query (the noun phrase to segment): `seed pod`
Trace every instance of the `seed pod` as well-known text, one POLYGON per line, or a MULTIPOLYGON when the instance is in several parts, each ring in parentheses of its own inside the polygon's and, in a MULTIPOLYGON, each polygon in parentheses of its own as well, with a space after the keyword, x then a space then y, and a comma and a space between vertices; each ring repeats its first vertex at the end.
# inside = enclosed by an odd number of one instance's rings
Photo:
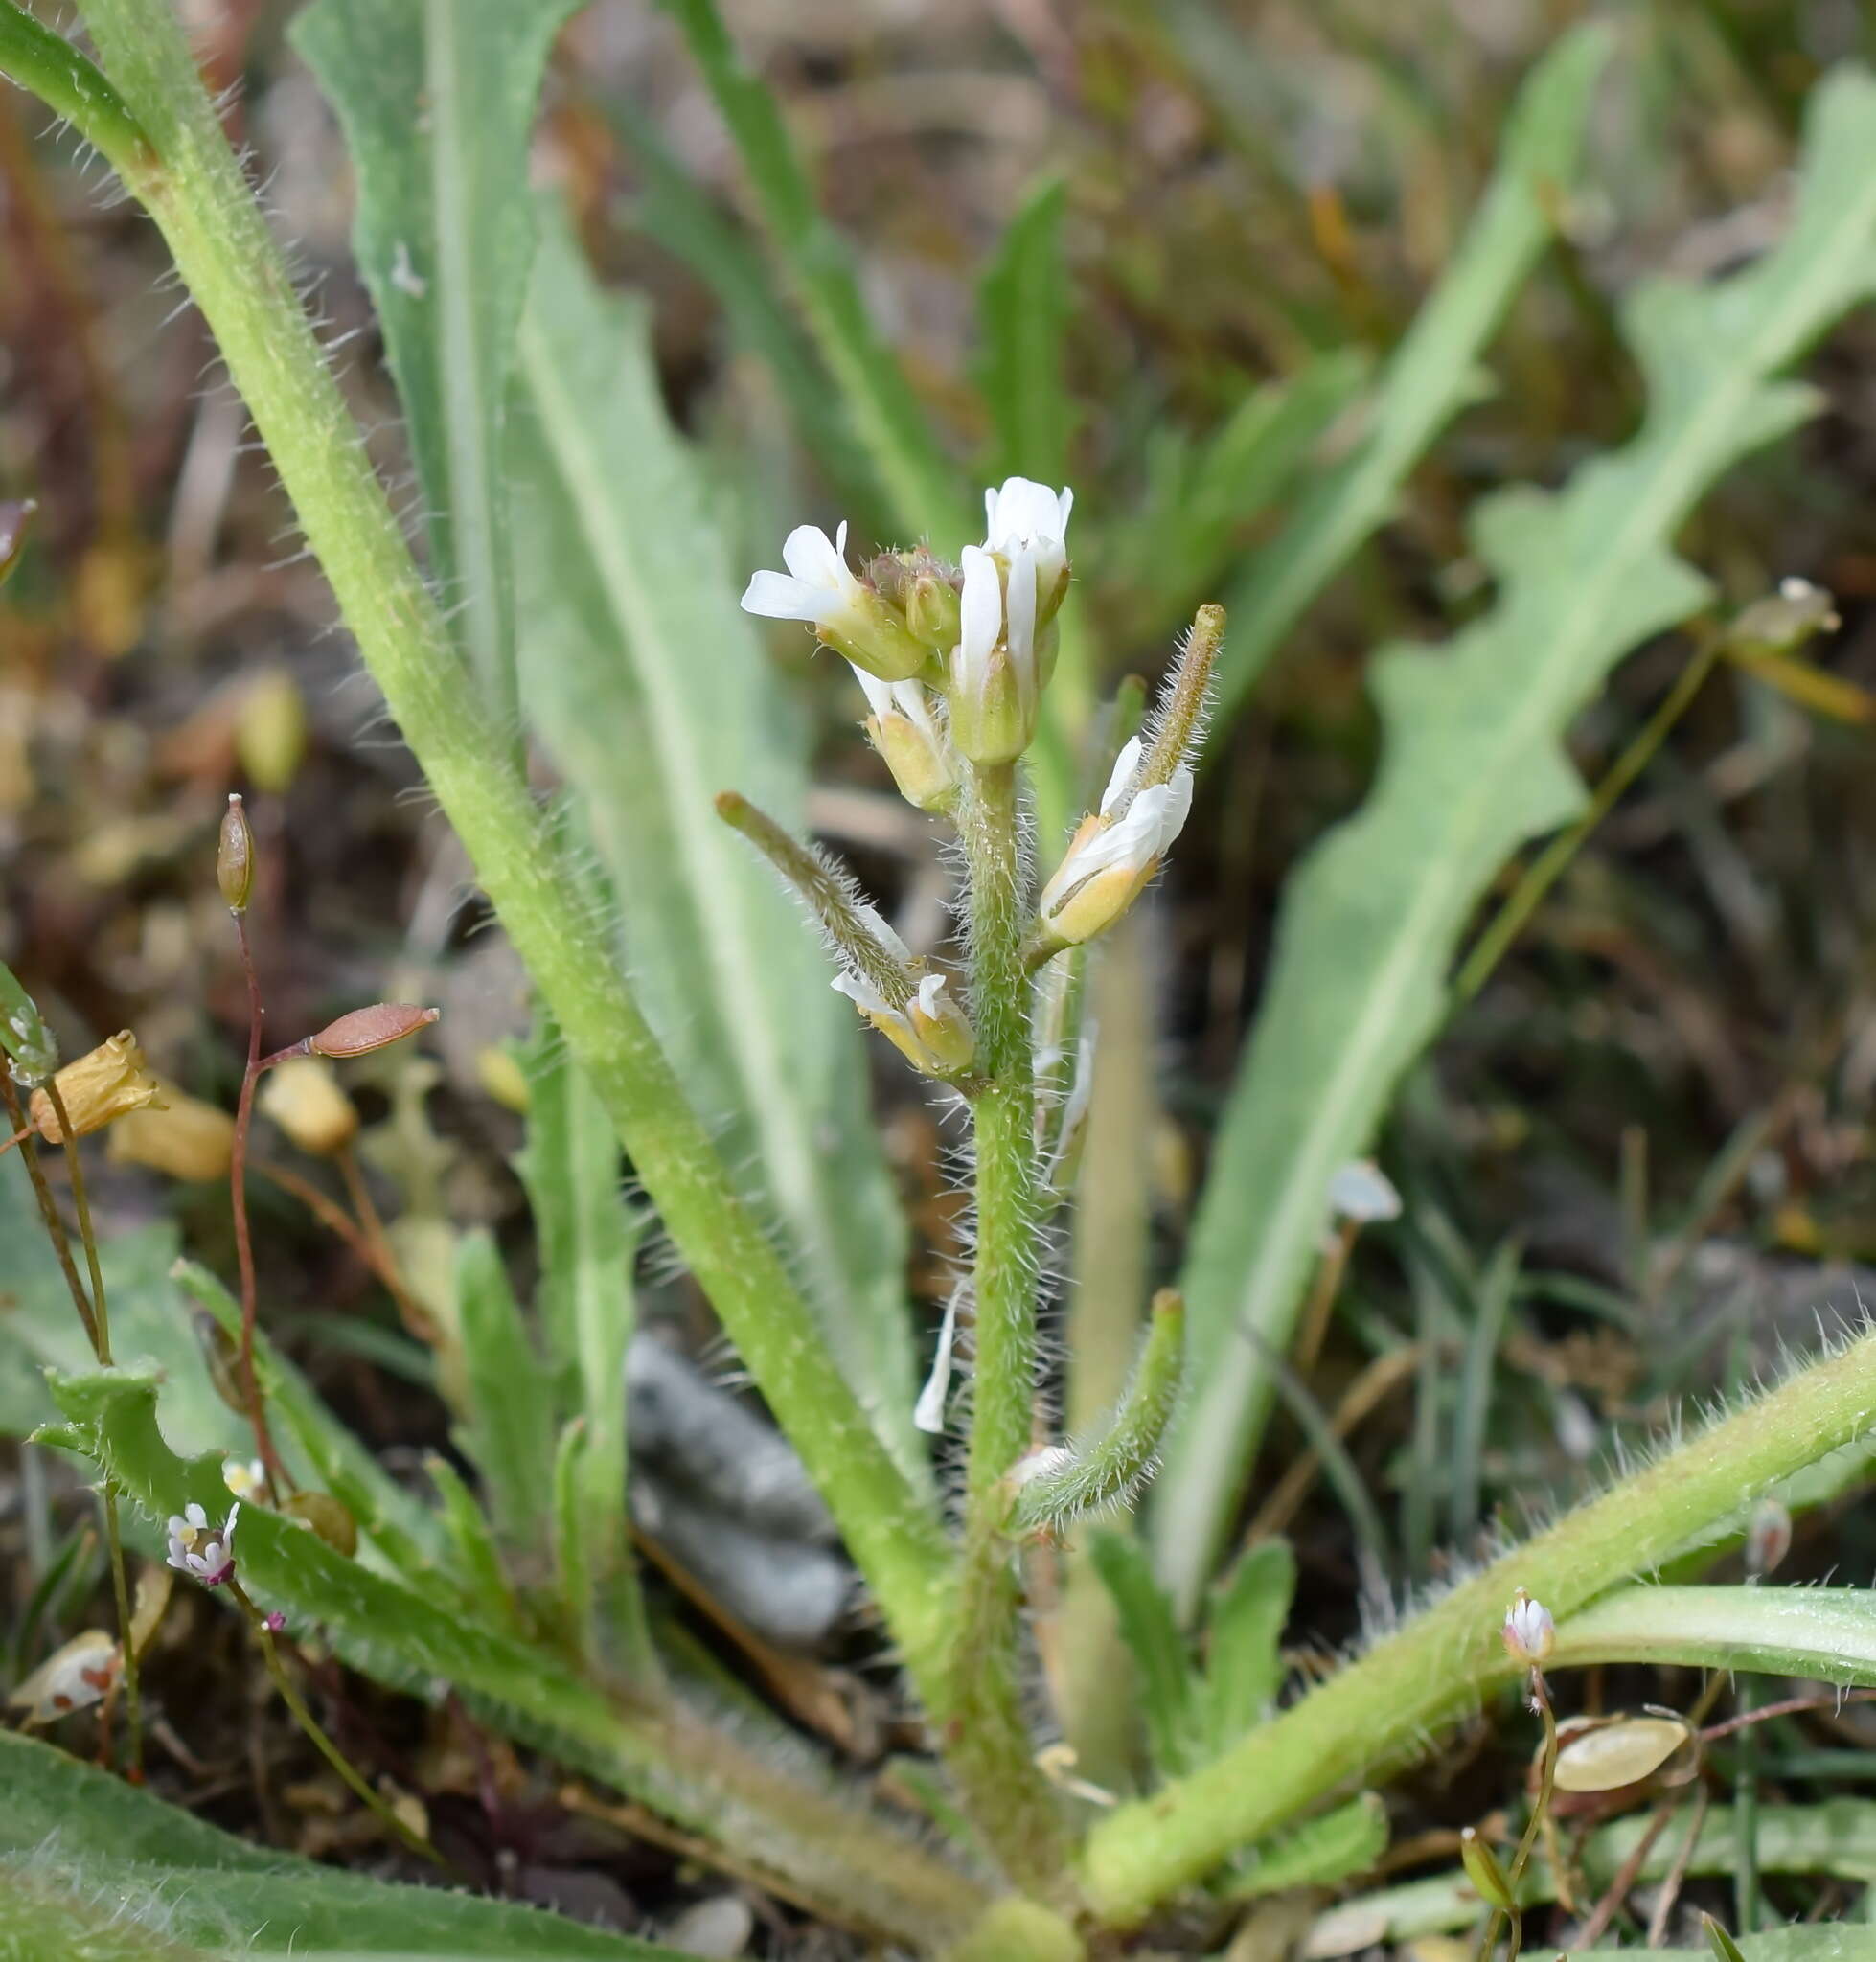
POLYGON ((307 1047, 312 1054, 337 1060, 355 1058, 388 1046, 440 1018, 439 1009, 400 1003, 377 1003, 345 1014, 307 1040, 307 1047))
POLYGON ((252 890, 254 875, 254 840, 240 795, 231 792, 220 828, 217 846, 217 878, 222 900, 237 916, 246 911, 252 890))
POLYGON ((1502 1913, 1516 1913, 1516 1904, 1508 1880, 1493 1848, 1477 1835, 1476 1830, 1468 1826, 1461 1833, 1461 1858, 1464 1868, 1480 1899, 1502 1913))
POLYGON ((348 1558, 355 1554, 357 1540, 356 1523, 348 1508, 330 1494, 314 1491, 303 1491, 290 1495, 281 1510, 306 1525, 323 1541, 348 1558))
POLYGON ((1575 1730, 1564 1740, 1557 1756, 1554 1778, 1557 1791, 1571 1792, 1601 1792, 1618 1790, 1651 1776, 1692 1741, 1694 1733, 1682 1718, 1661 1716, 1617 1717, 1575 1730))

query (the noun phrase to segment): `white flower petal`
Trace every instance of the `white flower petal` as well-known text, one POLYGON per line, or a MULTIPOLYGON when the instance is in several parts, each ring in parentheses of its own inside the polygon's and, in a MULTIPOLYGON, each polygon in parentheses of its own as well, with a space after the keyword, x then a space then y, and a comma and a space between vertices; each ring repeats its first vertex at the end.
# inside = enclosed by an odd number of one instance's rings
POLYGON ((896 687, 857 667, 854 672, 864 693, 873 717, 884 717, 895 709, 896 687))
POLYGON ((871 902, 859 901, 856 903, 856 911, 875 937, 900 960, 909 963, 911 959, 910 951, 902 938, 871 902))
POLYGON ((1100 811, 1105 815, 1129 787, 1140 766, 1144 752, 1143 739, 1136 735, 1124 745, 1117 757, 1100 805, 1100 811))
POLYGON ((1036 683, 1035 640, 1037 609, 1037 566, 1035 554, 1026 549, 1018 551, 1010 562, 1007 604, 1007 640, 1012 658, 1026 694, 1034 694, 1036 683))
POLYGON ((963 581, 960 604, 960 639, 957 650, 959 680, 967 689, 981 683, 992 652, 1002 630, 1002 596, 996 565, 987 551, 969 545, 963 551, 963 581))
POLYGON ((753 574, 740 601, 742 609, 753 615, 813 624, 830 609, 827 593, 797 579, 770 570, 763 570, 753 574))
POLYGON ((963 1290, 961 1284, 952 1289, 947 1304, 931 1369, 915 1403, 914 1420, 916 1427, 928 1434, 939 1434, 944 1428, 946 1403, 949 1386, 958 1305, 963 1290))
POLYGON ((917 991, 917 1002, 922 1014, 935 1020, 944 1013, 948 984, 948 976, 933 972, 923 977, 917 991))
POLYGON ((853 581, 844 559, 845 524, 841 525, 838 545, 816 526, 798 526, 789 534, 783 547, 783 559, 789 573, 800 582, 844 597, 853 581))
POLYGON ((1190 811, 1194 787, 1193 772, 1189 766, 1181 764, 1174 772, 1165 788, 1167 795, 1160 810, 1157 843, 1155 856, 1164 856, 1181 833, 1190 811))
POLYGON ((889 1005, 875 988, 863 976, 844 972, 832 979, 832 988, 849 998, 866 1015, 878 1016, 889 1016, 892 1013, 889 1005))

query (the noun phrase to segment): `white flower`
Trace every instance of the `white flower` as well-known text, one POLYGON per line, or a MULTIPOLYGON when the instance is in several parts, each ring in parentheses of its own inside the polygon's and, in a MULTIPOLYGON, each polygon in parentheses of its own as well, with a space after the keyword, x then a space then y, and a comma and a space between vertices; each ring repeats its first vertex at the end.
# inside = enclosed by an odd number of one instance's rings
POLYGON ((233 1541, 240 1507, 239 1501, 231 1507, 224 1527, 212 1534, 206 1514, 200 1503, 189 1503, 184 1516, 172 1516, 169 1520, 168 1564, 211 1588, 231 1580, 236 1568, 233 1541))
POLYGON ((754 573, 741 600, 742 609, 756 615, 816 625, 838 624, 845 612, 861 605, 865 591, 845 561, 846 523, 842 521, 833 541, 818 527, 801 526, 790 532, 782 549, 788 574, 765 570, 754 573))
POLYGON ((865 975, 849 971, 835 978, 832 987, 854 1001, 862 1015, 924 1074, 953 1076, 968 1068, 974 1056, 974 1035, 968 1020, 949 996, 948 976, 940 973, 924 974, 904 1010, 894 1008, 865 975))
POLYGON ((232 1459, 224 1460, 222 1468, 223 1480, 227 1489, 238 1500, 253 1499, 266 1483, 264 1466, 259 1458, 244 1462, 232 1459))
POLYGON ((1135 790, 1121 816, 1111 813, 1129 787, 1141 752, 1137 739, 1123 751, 1103 801, 1102 814, 1085 820, 1042 895, 1040 908, 1042 929, 1055 939, 1072 946, 1095 936, 1120 917, 1142 890, 1179 833, 1190 810, 1194 780, 1189 765, 1179 765, 1167 783, 1135 790))
POLYGON ((980 696, 989 678, 993 655, 1003 629, 1003 602, 997 568, 988 550, 969 545, 963 551, 959 642, 952 654, 952 689, 980 696))
POLYGON ((852 572, 845 559, 847 526, 842 521, 833 541, 818 527, 799 526, 789 534, 782 552, 789 572, 756 571, 740 600, 743 610, 760 616, 812 624, 821 639, 858 668, 890 680, 910 677, 925 664, 927 652, 888 605, 852 572))
POLYGON ((1506 1613, 1501 1631, 1504 1647, 1514 1662, 1539 1668, 1553 1651, 1555 1637, 1554 1620, 1549 1611, 1521 1587, 1506 1613))
POLYGON ((1013 570, 1018 554, 1027 554, 1044 618, 1054 610, 1067 565, 1065 534, 1073 503, 1073 490, 1065 487, 1060 493, 1034 480, 1012 476, 999 488, 985 490, 987 548, 1010 559, 1013 570))

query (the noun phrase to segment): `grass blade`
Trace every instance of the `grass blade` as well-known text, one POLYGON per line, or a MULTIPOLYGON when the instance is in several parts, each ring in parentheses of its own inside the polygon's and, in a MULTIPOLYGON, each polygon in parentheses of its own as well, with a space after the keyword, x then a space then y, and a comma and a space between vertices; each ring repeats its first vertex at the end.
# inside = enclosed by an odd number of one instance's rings
POLYGON ((527 173, 527 146, 548 46, 579 0, 410 0, 388 8, 377 0, 317 0, 296 21, 292 36, 335 105, 347 136, 359 188, 353 248, 381 323, 425 498, 433 569, 446 597, 460 602, 457 633, 492 711, 519 729, 515 672, 515 599, 504 468, 507 386, 536 235, 527 173))
POLYGON ((1364 809, 1315 848, 1285 895, 1275 962, 1253 1039, 1227 1106, 1183 1284, 1193 1312, 1193 1397, 1175 1426, 1154 1515, 1162 1573, 1190 1615, 1258 1446, 1273 1388, 1270 1358, 1286 1349, 1335 1171, 1367 1146, 1402 1072, 1435 1032, 1446 1009, 1446 969, 1473 908, 1499 866, 1524 840, 1569 820, 1585 794, 1560 745, 1570 719, 1624 652, 1704 604, 1707 583, 1670 551, 1672 538, 1704 490, 1745 453, 1788 432, 1816 410, 1813 391, 1773 378, 1869 289, 1876 231, 1876 80, 1845 67, 1820 88, 1813 105, 1801 202, 1784 241, 1753 268, 1706 287, 1659 282, 1635 294, 1625 324, 1650 389, 1649 417, 1630 445, 1579 470, 1560 495, 1517 490, 1489 498, 1476 515, 1477 545, 1499 582, 1497 605, 1457 636, 1443 658, 1405 646, 1378 658, 1375 683, 1388 740, 1379 781, 1364 809))
POLYGON ((1050 175, 1033 189, 1009 224, 978 292, 983 344, 978 381, 991 414, 995 442, 994 466, 987 473, 994 482, 1017 473, 1055 485, 1065 482, 1075 410, 1065 389, 1064 344, 1071 298, 1062 233, 1066 208, 1066 180, 1050 175))
POLYGON ((1250 561, 1224 596, 1232 627, 1218 667, 1218 728, 1224 727, 1301 613, 1385 517, 1403 480, 1469 395, 1475 364, 1550 237, 1558 199, 1568 189, 1588 115, 1590 93, 1611 48, 1606 29, 1581 27, 1558 43, 1524 85, 1509 124, 1499 166, 1457 254, 1390 361, 1375 404, 1371 430, 1358 450, 1314 484, 1278 534, 1250 561))
POLYGON ((766 233, 812 338, 888 495, 903 543, 928 536, 937 549, 949 555, 976 535, 976 518, 902 368, 867 314, 846 245, 821 213, 795 147, 767 87, 744 66, 713 0, 663 0, 664 9, 675 17, 737 146, 766 233))

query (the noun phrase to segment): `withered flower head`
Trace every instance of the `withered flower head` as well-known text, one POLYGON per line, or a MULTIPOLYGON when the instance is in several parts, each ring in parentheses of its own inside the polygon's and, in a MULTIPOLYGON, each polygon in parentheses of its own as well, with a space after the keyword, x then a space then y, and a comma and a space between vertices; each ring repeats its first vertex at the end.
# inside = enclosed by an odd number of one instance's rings
MULTIPOLYGON (((53 1080, 76 1136, 87 1135, 130 1113, 161 1103, 160 1089, 133 1033, 126 1029, 57 1071, 53 1080)), ((59 1145, 65 1140, 50 1093, 42 1087, 32 1094, 30 1108, 32 1122, 47 1144, 59 1145)))

